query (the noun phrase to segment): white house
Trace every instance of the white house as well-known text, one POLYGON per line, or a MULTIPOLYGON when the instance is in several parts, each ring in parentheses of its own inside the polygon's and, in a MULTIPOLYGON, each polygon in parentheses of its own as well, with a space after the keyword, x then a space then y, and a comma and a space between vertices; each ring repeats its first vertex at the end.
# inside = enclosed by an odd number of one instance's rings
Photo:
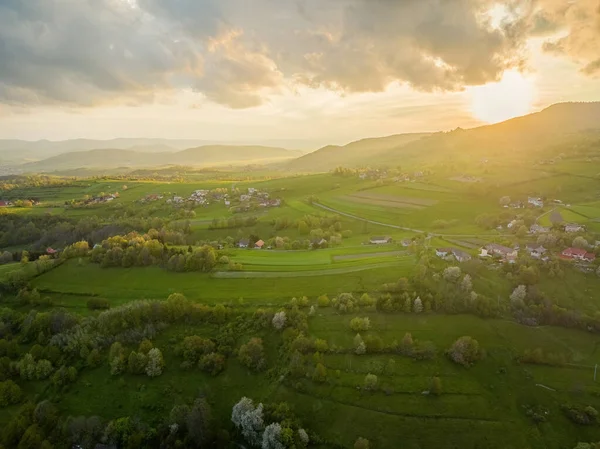
POLYGON ((543 207, 544 205, 544 203, 542 199, 541 198, 529 197, 528 198, 528 204, 529 204, 535 207, 543 207))
POLYGON ((452 248, 437 248, 436 251, 436 256, 443 258, 445 258, 449 255, 452 254, 452 248))
POLYGON ((378 236, 374 237, 371 237, 370 239, 370 243, 373 244, 385 244, 390 243, 392 242, 392 238, 388 236, 378 236))
POLYGON ((585 231, 585 226, 577 224, 566 224, 564 228, 566 233, 573 233, 585 231))

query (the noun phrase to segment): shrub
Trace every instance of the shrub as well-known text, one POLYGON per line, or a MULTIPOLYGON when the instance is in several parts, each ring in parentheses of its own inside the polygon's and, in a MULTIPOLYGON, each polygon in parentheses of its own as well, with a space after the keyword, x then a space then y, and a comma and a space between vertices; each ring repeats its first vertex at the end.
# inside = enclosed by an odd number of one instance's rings
POLYGON ((365 377, 363 385, 364 389, 370 391, 374 391, 377 387, 378 383, 378 379, 376 375, 368 373, 365 377))
POLYGON ((370 326, 370 319, 367 317, 362 318, 356 317, 350 321, 350 329, 356 332, 365 331, 369 330, 370 326))
POLYGON ((332 305, 338 312, 343 313, 351 313, 357 308, 356 301, 351 293, 342 293, 332 301, 332 305))
POLYGON ((330 300, 327 295, 322 295, 317 298, 317 305, 320 307, 328 307, 330 304, 330 300))
POLYGON ((456 340, 452 346, 446 353, 451 360, 456 363, 467 367, 470 366, 483 357, 483 350, 479 347, 479 343, 476 340, 469 336, 463 336, 456 340))
POLYGON ((433 377, 431 383, 430 390, 431 394, 433 394, 437 396, 441 395, 442 391, 442 383, 440 378, 438 377, 433 377))
POLYGON ((87 307, 92 310, 110 309, 110 304, 108 300, 100 298, 92 298, 87 301, 87 307))
POLYGON ((568 418, 575 423, 581 425, 592 425, 597 423, 598 413, 596 409, 591 406, 581 407, 583 406, 576 406, 564 404, 561 408, 568 418))
POLYGON ((211 374, 211 375, 215 376, 225 369, 225 357, 218 353, 213 353, 208 354, 204 355, 200 358, 199 365, 200 369, 211 374))
POLYGON ((265 367, 266 363, 262 339, 258 338, 252 338, 249 342, 241 346, 238 352, 238 355, 240 362, 249 368, 255 371, 260 371, 265 367))
POLYGON ((361 437, 359 437, 356 441, 354 445, 354 449, 370 449, 370 445, 369 440, 361 437))

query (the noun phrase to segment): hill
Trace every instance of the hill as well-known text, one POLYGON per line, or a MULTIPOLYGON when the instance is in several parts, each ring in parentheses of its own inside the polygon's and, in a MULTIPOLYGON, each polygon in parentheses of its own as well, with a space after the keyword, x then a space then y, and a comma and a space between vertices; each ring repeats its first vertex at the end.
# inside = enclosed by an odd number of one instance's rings
POLYGON ((368 164, 369 160, 390 149, 405 145, 416 140, 421 139, 430 135, 426 133, 412 133, 410 134, 401 134, 378 138, 368 138, 353 142, 343 146, 329 145, 313 152, 305 155, 287 164, 285 168, 295 171, 305 172, 318 171, 327 171, 339 166, 344 166, 348 167, 357 166, 368 164))
POLYGON ((40 161, 27 163, 19 167, 24 172, 41 172, 45 173, 59 171, 80 169, 129 167, 133 168, 156 167, 168 165, 197 166, 222 165, 278 161, 300 156, 301 152, 272 147, 211 145, 192 148, 177 152, 145 152, 123 149, 110 149, 110 148, 64 153, 40 161))

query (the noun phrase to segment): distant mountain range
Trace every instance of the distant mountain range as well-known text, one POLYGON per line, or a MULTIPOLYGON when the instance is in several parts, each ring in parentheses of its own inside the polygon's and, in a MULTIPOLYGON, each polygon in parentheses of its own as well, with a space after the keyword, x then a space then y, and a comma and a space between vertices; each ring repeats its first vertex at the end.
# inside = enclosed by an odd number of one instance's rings
POLYGON ((241 145, 220 145, 198 140, 144 139, 118 139, 103 141, 82 139, 60 142, 43 141, 31 142, 12 140, 0 140, 0 163, 20 172, 40 172, 71 171, 79 169, 116 169, 123 170, 174 165, 198 167, 243 164, 269 164, 271 168, 294 172, 325 172, 338 166, 351 167, 367 166, 378 167, 401 165, 411 162, 441 162, 456 163, 464 159, 487 157, 508 157, 512 154, 541 151, 550 146, 572 141, 581 131, 600 130, 600 102, 585 103, 562 103, 553 105, 539 112, 516 118, 501 123, 465 130, 460 128, 449 132, 401 134, 384 137, 362 139, 343 146, 329 145, 310 153, 276 146, 241 145))
POLYGON ((258 164, 270 163, 300 157, 303 153, 298 151, 272 147, 250 146, 206 145, 181 151, 165 152, 144 152, 125 149, 99 149, 84 151, 68 152, 39 161, 24 164, 19 167, 24 172, 49 172, 69 170, 80 168, 129 168, 134 169, 138 168, 157 167, 170 165, 191 166, 195 167, 254 163, 258 164))

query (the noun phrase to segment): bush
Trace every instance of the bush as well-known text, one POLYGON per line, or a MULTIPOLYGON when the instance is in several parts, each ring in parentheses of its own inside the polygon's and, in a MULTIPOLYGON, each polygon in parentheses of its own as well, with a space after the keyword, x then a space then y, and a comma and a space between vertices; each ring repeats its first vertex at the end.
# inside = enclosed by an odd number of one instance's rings
POLYGON ((364 381, 363 386, 365 390, 372 391, 376 390, 378 382, 378 379, 376 375, 368 373, 365 377, 364 381))
POLYGON ((8 380, 4 382, 0 382, 0 407, 3 407, 16 404, 20 402, 22 398, 22 392, 19 386, 11 380, 8 380))
POLYGON ((591 406, 581 407, 583 406, 576 406, 564 404, 561 408, 568 418, 575 423, 581 425, 592 425, 598 423, 598 413, 596 409, 591 406))
POLYGON ((483 357, 483 350, 479 347, 479 343, 476 340, 469 336, 463 336, 455 341, 451 348, 450 347, 446 353, 451 360, 456 363, 467 367, 470 366, 483 357))
POLYGON ((350 321, 350 329, 356 332, 366 331, 369 330, 370 326, 370 319, 367 317, 362 318, 356 317, 350 321))
POLYGON ((258 338, 252 338, 249 342, 241 346, 238 352, 238 356, 242 364, 255 371, 260 371, 265 367, 266 363, 262 339, 258 338))
POLYGON ((348 293, 342 293, 332 301, 332 305, 338 312, 343 313, 351 313, 358 308, 355 300, 352 294, 348 293))
POLYGON ((218 353, 213 353, 208 354, 204 355, 200 358, 199 365, 200 369, 211 374, 211 375, 215 376, 225 369, 225 357, 218 353))
POLYGON ((92 298, 87 301, 87 307, 92 310, 108 309, 110 308, 110 304, 108 300, 100 298, 92 298))
POLYGON ((327 295, 322 295, 317 298, 317 305, 320 307, 328 307, 330 304, 330 300, 327 295))

